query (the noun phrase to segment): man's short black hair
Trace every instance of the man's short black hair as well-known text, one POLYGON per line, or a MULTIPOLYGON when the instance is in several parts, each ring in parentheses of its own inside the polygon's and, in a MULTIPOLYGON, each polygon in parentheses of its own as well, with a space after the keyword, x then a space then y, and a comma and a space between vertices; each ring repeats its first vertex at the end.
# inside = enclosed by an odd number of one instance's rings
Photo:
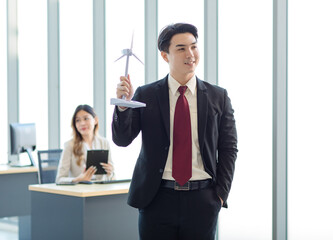
POLYGON ((169 53, 169 51, 170 41, 173 36, 180 33, 191 33, 195 38, 196 40, 198 37, 197 28, 193 25, 185 23, 175 23, 177 24, 172 24, 168 25, 162 29, 159 35, 158 40, 158 49, 167 53, 169 53))

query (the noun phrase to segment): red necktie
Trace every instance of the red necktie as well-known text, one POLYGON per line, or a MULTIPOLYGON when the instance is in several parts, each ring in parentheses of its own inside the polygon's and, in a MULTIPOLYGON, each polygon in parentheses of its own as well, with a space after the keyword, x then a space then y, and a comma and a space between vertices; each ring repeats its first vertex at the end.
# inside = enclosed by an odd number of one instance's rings
POLYGON ((172 175, 173 177, 180 186, 182 186, 191 178, 192 174, 192 147, 191 128, 191 124, 189 108, 188 102, 184 94, 187 88, 186 86, 180 86, 178 90, 180 93, 176 105, 174 117, 173 143, 173 152, 172 175))

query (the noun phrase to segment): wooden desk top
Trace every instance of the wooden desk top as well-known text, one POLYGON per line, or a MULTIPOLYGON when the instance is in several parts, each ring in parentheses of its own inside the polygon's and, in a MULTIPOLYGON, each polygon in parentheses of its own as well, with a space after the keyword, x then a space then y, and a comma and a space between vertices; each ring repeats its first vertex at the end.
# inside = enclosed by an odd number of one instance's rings
POLYGON ((28 167, 12 167, 8 165, 0 165, 0 175, 3 174, 8 174, 25 173, 34 172, 38 172, 38 168, 36 167, 26 166, 28 167))
POLYGON ((130 182, 123 183, 100 184, 87 184, 65 185, 47 184, 43 184, 29 185, 29 191, 35 191, 48 193, 64 195, 80 197, 89 197, 100 196, 120 194, 124 194, 128 193, 130 182))

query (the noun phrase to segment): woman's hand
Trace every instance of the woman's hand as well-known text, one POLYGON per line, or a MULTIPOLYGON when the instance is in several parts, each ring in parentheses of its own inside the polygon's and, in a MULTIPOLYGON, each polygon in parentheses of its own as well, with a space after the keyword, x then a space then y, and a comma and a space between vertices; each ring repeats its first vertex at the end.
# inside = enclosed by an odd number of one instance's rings
POLYGON ((73 182, 90 181, 91 181, 92 176, 96 173, 97 169, 96 167, 92 166, 91 166, 77 177, 73 179, 73 182))
POLYGON ((106 171, 108 176, 111 176, 112 175, 114 170, 113 166, 109 163, 100 163, 105 171, 106 171))

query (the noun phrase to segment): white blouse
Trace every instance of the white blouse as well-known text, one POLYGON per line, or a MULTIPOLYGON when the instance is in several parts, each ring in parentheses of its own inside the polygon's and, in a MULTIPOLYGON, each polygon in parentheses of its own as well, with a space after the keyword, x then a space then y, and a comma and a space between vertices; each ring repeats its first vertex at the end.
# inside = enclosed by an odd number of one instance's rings
MULTIPOLYGON (((70 182, 76 177, 83 173, 86 167, 86 161, 87 151, 96 149, 109 150, 109 154, 108 161, 110 163, 114 166, 111 157, 110 145, 107 139, 99 136, 95 136, 92 145, 92 149, 89 148, 88 144, 85 143, 83 144, 84 160, 79 167, 77 164, 77 157, 74 156, 73 149, 73 138, 65 143, 61 158, 58 166, 58 170, 56 180, 56 182, 70 182)), ((106 174, 102 175, 94 175, 92 179, 105 180, 111 180, 114 174, 112 174, 109 176, 106 174)))

